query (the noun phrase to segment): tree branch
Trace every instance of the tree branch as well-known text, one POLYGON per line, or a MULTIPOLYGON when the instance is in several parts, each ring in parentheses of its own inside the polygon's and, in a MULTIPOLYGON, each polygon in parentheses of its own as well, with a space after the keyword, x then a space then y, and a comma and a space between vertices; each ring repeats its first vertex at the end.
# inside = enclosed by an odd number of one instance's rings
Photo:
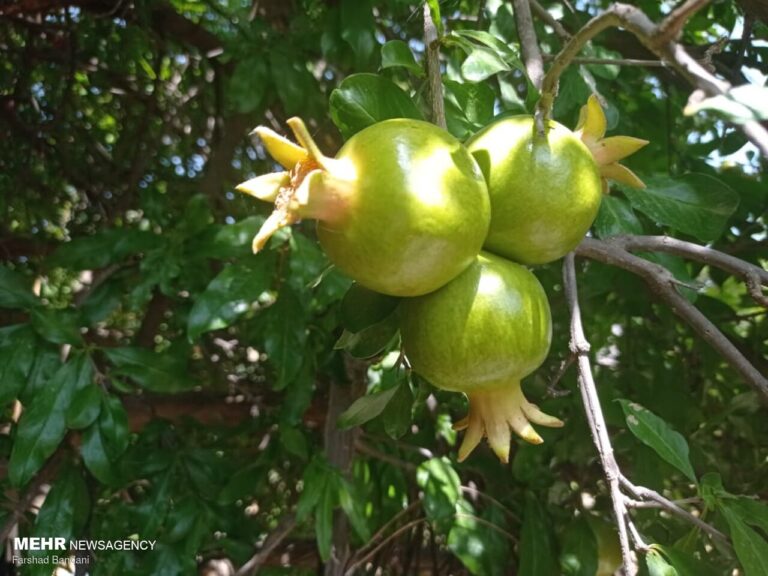
POLYGON ((610 238, 607 242, 629 251, 654 251, 667 253, 697 261, 704 264, 716 267, 744 280, 752 297, 764 307, 768 307, 768 299, 762 292, 761 286, 768 286, 768 271, 750 263, 720 251, 707 247, 666 236, 645 236, 623 235, 610 238))
MULTIPOLYGON (((577 255, 589 258, 627 270, 642 277, 646 281, 653 292, 668 304, 677 315, 688 324, 702 339, 708 343, 756 390, 763 401, 768 403, 768 381, 722 333, 710 320, 676 290, 674 276, 664 267, 631 254, 618 244, 587 238, 574 250, 577 255)), ((676 246, 673 242, 662 244, 669 247, 676 246)), ((719 262, 725 262, 720 257, 719 262)))
POLYGON ((544 76, 543 61, 534 27, 531 14, 531 7, 528 0, 513 0, 514 15, 524 63, 528 76, 536 88, 540 88, 544 76))
POLYGON ((628 535, 628 526, 630 522, 623 494, 621 493, 619 480, 621 473, 615 458, 593 378, 589 356, 590 345, 584 334, 579 305, 575 271, 574 254, 570 253, 565 257, 563 271, 565 291, 571 314, 571 351, 577 355, 577 360, 579 385, 587 418, 592 434, 610 490, 614 513, 619 531, 619 537, 623 563, 627 576, 635 576, 638 572, 638 565, 631 552, 628 535))
POLYGON ((235 576, 252 576, 258 573, 261 567, 267 560, 273 551, 289 536, 296 526, 296 519, 294 515, 286 515, 281 520, 275 529, 266 539, 260 551, 251 558, 236 572, 235 576))
POLYGON ((437 29, 432 17, 428 3, 425 2, 423 7, 424 23, 424 36, 427 71, 432 114, 432 121, 437 125, 445 129, 447 125, 446 124, 440 64, 439 47, 439 41, 437 29))
MULTIPOLYGON (((622 27, 638 38, 646 47, 672 66, 694 86, 709 96, 723 95, 732 87, 729 83, 716 77, 689 55, 682 46, 671 40, 671 35, 676 34, 691 15, 705 3, 703 0, 690 0, 673 12, 657 26, 639 9, 631 5, 616 3, 588 22, 569 40, 555 59, 542 82, 541 96, 536 113, 542 127, 550 115, 557 91, 560 76, 571 63, 586 43, 603 31, 612 27, 622 27)), ((739 126, 747 136, 761 151, 764 157, 768 157, 768 130, 758 122, 752 121, 739 126)))

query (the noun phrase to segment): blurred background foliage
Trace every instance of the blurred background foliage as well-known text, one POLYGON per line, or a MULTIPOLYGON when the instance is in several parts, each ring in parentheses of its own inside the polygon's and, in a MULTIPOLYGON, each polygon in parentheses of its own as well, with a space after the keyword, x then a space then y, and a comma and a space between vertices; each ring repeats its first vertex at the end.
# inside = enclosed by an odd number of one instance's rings
MULTIPOLYGON (((386 308, 355 300, 349 281, 328 266, 308 222, 280 232, 265 252, 253 257, 249 244, 269 208, 234 192, 234 184, 276 168, 249 130, 261 123, 285 134, 285 119, 300 114, 328 154, 364 125, 392 116, 428 117, 421 6, 402 0, 72 0, 23 0, 0 7, 0 478, 2 536, 64 536, 81 539, 157 539, 155 551, 94 553, 89 574, 232 574, 262 548, 272 552, 255 558, 263 574, 343 574, 345 567, 382 574, 493 574, 605 576, 617 568, 617 545, 604 478, 583 413, 573 368, 550 386, 568 352, 568 317, 559 263, 535 270, 549 294, 554 316, 554 341, 548 362, 524 383, 527 396, 567 422, 563 430, 540 430, 546 444, 534 447, 515 440, 511 465, 503 466, 484 445, 462 465, 455 462, 457 434, 450 427, 467 410, 464 398, 442 392, 398 367, 396 329, 386 308), (28 507, 50 488, 37 515, 28 507)), ((768 566, 768 509, 756 499, 768 496, 768 421, 755 393, 634 276, 602 264, 579 260, 580 296, 600 393, 619 462, 627 476, 676 500, 685 499, 710 523, 732 536, 735 549, 651 508, 632 512, 647 542, 655 545, 642 569, 655 574, 730 574, 741 565, 749 576, 768 566), (648 408, 643 430, 631 430, 632 408, 622 398, 648 408)), ((640 193, 615 187, 604 204, 592 235, 667 234, 703 243, 763 267, 768 259, 765 164, 739 131, 714 110, 683 116, 691 88, 666 67, 585 63, 572 66, 563 77, 553 117, 573 128, 580 107, 594 90, 605 101, 609 134, 630 134, 652 142, 627 162, 650 186, 640 193)), ((502 1, 447 0, 431 3, 441 16, 448 128, 463 140, 500 114, 530 112, 536 99, 520 64, 512 5, 502 1)), ((680 38, 691 53, 734 84, 765 85, 768 42, 765 7, 756 2, 720 0, 697 13, 680 38)), ((740 281, 699 263, 650 254, 685 284, 684 292, 764 375, 768 364, 768 322, 740 281)), ((655 59, 632 35, 609 30, 588 46, 583 58, 655 59)), ((607 5, 606 1, 544 1, 540 5, 571 34, 607 5)), ((534 22, 544 55, 556 55, 564 38, 535 13, 534 22)), ((673 3, 644 0, 635 3, 657 22, 673 3)), ((38 566, 24 568, 23 574, 51 573, 38 566)))

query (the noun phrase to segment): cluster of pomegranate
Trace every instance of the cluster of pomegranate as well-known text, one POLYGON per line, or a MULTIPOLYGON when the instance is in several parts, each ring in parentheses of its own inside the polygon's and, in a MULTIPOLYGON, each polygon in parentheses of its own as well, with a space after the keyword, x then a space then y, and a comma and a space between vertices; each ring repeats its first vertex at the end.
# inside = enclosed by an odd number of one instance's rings
POLYGON ((402 345, 412 368, 438 388, 467 394, 470 414, 455 426, 466 430, 458 458, 463 461, 485 436, 500 460, 508 462, 512 431, 532 444, 543 442, 531 424, 558 428, 563 423, 526 400, 519 382, 543 364, 551 344, 551 314, 545 291, 527 265, 542 265, 562 257, 579 243, 597 215, 606 177, 642 187, 638 177, 617 162, 648 142, 628 137, 605 138, 605 116, 594 95, 584 107, 575 133, 552 121, 540 135, 531 116, 511 116, 494 122, 463 144, 443 129, 419 120, 393 119, 374 124, 352 136, 333 159, 322 154, 300 118, 289 120, 297 145, 264 126, 256 130, 269 153, 286 171, 257 177, 240 185, 237 189, 276 206, 254 240, 254 251, 261 250, 275 230, 304 218, 317 219, 317 235, 322 248, 337 267, 361 285, 382 294, 403 297, 400 309, 402 345))

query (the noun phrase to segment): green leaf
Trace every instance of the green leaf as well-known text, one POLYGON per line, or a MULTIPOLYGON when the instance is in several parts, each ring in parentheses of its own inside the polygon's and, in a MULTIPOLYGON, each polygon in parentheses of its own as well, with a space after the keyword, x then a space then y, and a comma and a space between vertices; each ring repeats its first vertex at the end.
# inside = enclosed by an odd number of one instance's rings
POLYGON ((584 517, 580 517, 569 523, 564 533, 560 561, 563 574, 570 576, 594 576, 598 568, 598 545, 596 536, 592 528, 584 517))
MULTIPOLYGON (((269 53, 272 85, 277 93, 279 100, 283 104, 286 114, 293 115, 313 116, 318 108, 317 101, 314 96, 320 91, 317 82, 307 66, 306 58, 302 55, 288 53, 274 46, 269 53)), ((288 48, 287 44, 282 44, 281 48, 288 48)))
POLYGON ((370 0, 342 0, 340 6, 341 37, 352 49, 356 62, 356 68, 364 68, 369 61, 376 45, 375 35, 375 23, 373 15, 373 7, 370 0))
POLYGON ((173 393, 188 390, 194 387, 196 383, 187 373, 186 351, 182 346, 160 353, 156 353, 149 349, 137 347, 124 347, 103 349, 104 353, 116 369, 115 374, 130 378, 137 384, 150 391, 164 393, 173 393))
POLYGON ((37 348, 37 344, 34 332, 28 324, 0 327, 0 411, 4 408, 6 404, 20 395, 33 367, 37 348))
POLYGON ((657 544, 653 544, 652 548, 662 554, 667 561, 677 572, 678 576, 718 576, 718 571, 708 562, 700 560, 689 554, 678 549, 657 544))
POLYGON ((71 429, 83 429, 91 425, 99 415, 101 411, 103 393, 97 385, 93 384, 84 387, 76 392, 73 396, 72 401, 67 411, 66 418, 67 427, 71 429))
POLYGON ((453 33, 459 37, 469 39, 484 46, 495 54, 502 60, 513 67, 525 73, 526 71, 519 53, 514 44, 509 44, 490 33, 485 31, 471 30, 459 30, 453 33))
POLYGON ((381 57, 382 59, 381 68, 404 67, 413 73, 418 76, 422 76, 424 72, 423 68, 417 63, 412 52, 406 43, 400 40, 391 40, 384 44, 381 49, 381 57))
POLYGON ((361 425, 371 420, 381 414, 389 402, 396 394, 399 388, 397 386, 390 389, 363 396, 359 398, 338 417, 337 426, 342 429, 347 429, 361 425))
POLYGON ((371 537, 369 528, 366 522, 363 509, 366 501, 361 497, 354 485, 339 475, 337 477, 337 496, 340 504, 358 536, 364 541, 368 541, 371 537))
POLYGON ((251 216, 231 224, 209 226, 206 231, 191 238, 184 246, 193 256, 221 259, 240 257, 248 259, 252 254, 252 240, 266 219, 261 216, 251 216))
MULTIPOLYGON (((78 467, 66 462, 58 472, 50 490, 44 500, 31 531, 31 536, 41 538, 64 538, 67 543, 81 535, 87 521, 91 504, 88 489, 78 467)), ((50 575, 53 562, 52 556, 61 556, 64 552, 55 550, 27 551, 27 557, 39 558, 41 563, 46 563, 39 567, 46 569, 43 574, 50 575)), ((28 573, 25 567, 24 574, 28 573)))
POLYGON ((62 267, 74 270, 90 270, 104 268, 111 264, 119 262, 131 255, 141 252, 145 252, 162 244, 162 238, 158 235, 145 231, 128 228, 114 228, 105 230, 91 236, 77 238, 61 246, 47 259, 46 264, 50 267, 62 267))
POLYGON ((368 289, 355 282, 349 289, 342 300, 340 314, 342 326, 347 330, 353 333, 359 332, 382 321, 394 312, 400 302, 399 298, 383 295, 368 289))
POLYGON ((268 84, 268 67, 263 54, 253 54, 238 60, 234 70, 230 78, 227 93, 227 100, 232 103, 235 110, 241 113, 248 113, 258 110, 262 105, 268 84))
POLYGON ((664 558, 657 550, 652 549, 645 555, 646 563, 650 576, 681 576, 675 568, 669 564, 667 562, 664 558))
POLYGON ((727 506, 731 511, 742 519, 746 523, 759 528, 768 535, 768 505, 759 500, 743 496, 739 496, 732 499, 728 499, 727 506))
POLYGON ((687 442, 683 436, 674 430, 663 420, 642 406, 624 399, 617 400, 623 409, 629 429, 638 439, 651 448, 664 460, 679 470, 695 484, 697 479, 689 458, 689 448, 687 442))
POLYGON ((333 487, 329 481, 324 487, 319 501, 315 511, 315 530, 319 553, 322 560, 327 561, 330 555, 333 531, 333 516, 336 505, 336 495, 333 487))
POLYGON ((546 513, 533 494, 526 492, 524 514, 520 542, 520 555, 519 576, 550 576, 558 573, 557 560, 557 555, 554 548, 551 530, 551 522, 546 513))
POLYGON ((445 80, 445 105, 446 119, 449 131, 460 140, 464 139, 490 122, 494 116, 495 95, 492 88, 486 83, 462 83, 445 80))
POLYGON ((50 380, 35 396, 34 402, 30 403, 22 415, 9 461, 9 478, 14 486, 23 486, 29 481, 56 449, 66 433, 65 416, 75 392, 90 384, 92 377, 92 365, 89 357, 85 354, 73 354, 67 362, 60 367, 50 380))
POLYGON ((80 318, 78 313, 74 310, 70 310, 39 308, 36 308, 31 311, 31 322, 37 333, 45 339, 55 344, 63 344, 80 345, 82 342, 82 337, 80 331, 80 318))
POLYGON ((301 372, 307 339, 306 314, 300 300, 291 287, 284 285, 279 294, 276 302, 265 311, 262 316, 264 339, 264 348, 268 356, 270 363, 276 371, 276 379, 272 386, 277 390, 282 390, 296 379, 301 372))
POLYGON ((676 178, 659 176, 648 179, 646 190, 637 190, 626 187, 622 188, 635 209, 644 213, 657 222, 684 233, 692 235, 704 242, 711 242, 720 237, 730 217, 738 207, 739 197, 731 188, 716 178, 704 174, 690 173, 676 178))
POLYGON ((346 140, 360 130, 381 121, 392 118, 404 118, 423 119, 422 115, 409 95, 392 82, 381 76, 373 74, 353 74, 343 80, 330 96, 330 113, 334 123, 339 129, 346 140))
POLYGON ((39 301, 30 289, 29 282, 19 273, 10 269, 5 266, 0 266, 0 308, 32 308, 38 305, 39 301))
POLYGON ((118 484, 118 476, 111 460, 108 454, 99 420, 93 423, 84 431, 80 448, 80 453, 86 467, 93 476, 101 483, 110 486, 118 484))
POLYGON ((485 47, 476 46, 462 64, 461 69, 462 76, 468 81, 473 82, 480 82, 499 72, 511 70, 510 66, 494 51, 485 47))
POLYGON ((297 428, 286 425, 280 427, 280 436, 279 438, 281 446, 289 453, 303 460, 308 460, 308 448, 306 439, 303 433, 297 428))
POLYGON ((635 214, 630 204, 625 200, 615 196, 607 195, 603 195, 599 211, 596 219, 594 225, 597 236, 602 239, 617 235, 628 234, 643 234, 643 229, 642 224, 635 214))
POLYGON ((306 469, 302 478, 303 488, 296 507, 296 518, 299 523, 303 522, 316 508, 324 492, 329 478, 328 467, 316 457, 310 463, 306 469))
POLYGON ((768 119, 768 87, 750 84, 730 88, 725 94, 707 98, 698 103, 686 106, 683 112, 687 115, 692 115, 702 110, 711 110, 723 116, 728 120, 737 124, 752 121, 759 121, 768 119))
POLYGON ((371 358, 382 352, 398 333, 399 327, 399 318, 397 314, 392 314, 382 321, 367 328, 357 333, 352 333, 345 330, 335 345, 335 349, 344 349, 353 357, 362 359, 371 358))
POLYGON ((391 438, 396 439, 400 438, 407 432, 410 427, 412 418, 412 410, 414 402, 414 396, 407 378, 403 377, 402 381, 396 388, 396 393, 387 404, 382 414, 382 418, 385 431, 391 438))
POLYGON ((424 493, 423 505, 428 518, 439 525, 447 528, 448 522, 454 518, 457 503, 461 497, 460 480, 458 475, 446 457, 428 459, 417 468, 417 483, 424 493))
POLYGON ((447 545, 451 552, 458 557, 467 569, 473 574, 479 576, 503 576, 509 573, 508 556, 511 548, 510 543, 500 532, 487 526, 485 522, 497 525, 501 529, 505 529, 504 522, 505 518, 497 507, 492 506, 487 509, 480 519, 470 503, 465 500, 461 499, 457 502, 455 521, 449 532, 447 545))
POLYGON ((129 436, 128 415, 119 397, 112 395, 103 395, 102 407, 98 421, 105 447, 111 460, 115 460, 123 454, 128 446, 129 436))
POLYGON ((768 573, 768 541, 747 525, 738 514, 727 505, 721 505, 720 508, 729 526, 736 554, 744 570, 745 576, 763 576, 768 573))
POLYGON ((196 340, 202 333, 227 327, 251 309, 251 305, 258 300, 259 296, 269 288, 273 279, 274 258, 267 252, 255 256, 243 259, 224 268, 208 285, 206 289, 195 301, 187 321, 187 332, 190 340, 196 340))

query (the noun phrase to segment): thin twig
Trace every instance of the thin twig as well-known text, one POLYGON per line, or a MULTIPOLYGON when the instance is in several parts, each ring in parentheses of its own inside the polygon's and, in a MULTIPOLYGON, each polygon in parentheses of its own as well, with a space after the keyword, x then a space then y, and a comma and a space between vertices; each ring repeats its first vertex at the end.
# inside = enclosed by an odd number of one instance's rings
MULTIPOLYGON (((576 254, 627 270, 643 278, 654 293, 667 303, 677 315, 689 325, 700 337, 714 348, 742 377, 745 381, 757 391, 764 402, 768 402, 768 381, 708 318, 674 288, 673 275, 664 267, 634 255, 623 248, 619 243, 612 241, 601 241, 587 237, 575 250, 576 254)), ((678 244, 673 243, 660 244, 670 247, 678 244)), ((724 260, 718 256, 717 262, 723 264, 724 260)), ((625 237, 624 243, 629 242, 631 237, 625 237)))
MULTIPOLYGON (((689 55, 683 47, 672 40, 690 16, 705 4, 706 0, 690 0, 673 12, 658 27, 637 7, 626 4, 616 3, 588 22, 568 41, 551 65, 542 82, 541 96, 536 114, 542 127, 551 113, 560 77, 587 42, 605 29, 613 27, 622 27, 637 37, 646 47, 672 66, 694 86, 709 96, 725 95, 731 87, 727 81, 717 78, 689 55)), ((761 151, 764 157, 768 157, 768 130, 757 121, 750 121, 739 126, 746 135, 761 151)))
MULTIPOLYGON (((668 67, 669 65, 662 60, 642 59, 616 58, 579 57, 572 59, 572 64, 587 65, 606 65, 627 66, 650 67, 668 67)), ((546 60, 551 60, 556 57, 550 54, 546 54, 542 57, 546 60)))
POLYGON ((654 490, 641 486, 636 486, 624 476, 622 474, 619 480, 623 486, 637 497, 643 499, 644 503, 650 501, 656 504, 661 508, 686 520, 706 532, 729 547, 729 541, 726 535, 684 509, 676 503, 666 498, 654 490))
POLYGON ((236 572, 235 576, 252 576, 257 574, 261 567, 267 560, 271 554, 290 534, 296 526, 296 520, 295 515, 287 515, 280 520, 274 531, 269 534, 264 543, 260 551, 251 558, 236 572))
POLYGON ((486 500, 496 506, 515 522, 519 524, 521 523, 521 519, 511 510, 498 500, 486 493, 473 487, 462 485, 460 488, 462 492, 476 496, 486 500))
POLYGON ((432 18, 431 12, 428 3, 425 2, 423 7, 424 21, 424 35, 427 73, 429 85, 429 90, 432 114, 432 122, 442 128, 446 128, 446 124, 440 63, 439 46, 439 39, 436 25, 432 18))
POLYGON ((559 37, 566 40, 572 36, 567 31, 548 11, 535 0, 530 0, 530 5, 532 12, 546 24, 550 26, 559 37))
POLYGON ((345 576, 352 576, 357 568, 362 565, 363 565, 376 555, 377 552, 390 541, 395 539, 405 532, 427 521, 422 517, 407 523, 394 532, 361 559, 350 565, 348 569, 345 572, 345 576))
POLYGON ((528 0, 512 0, 517 31, 521 47, 522 56, 526 71, 531 81, 536 88, 540 88, 544 73, 543 62, 531 16, 531 7, 528 0))
POLYGON ((610 490, 614 513, 617 523, 623 564, 627 576, 635 576, 638 572, 638 565, 631 551, 628 535, 628 526, 631 522, 628 516, 623 494, 621 493, 619 481, 621 473, 614 455, 593 377, 589 356, 590 345, 585 336, 582 325, 575 271, 574 254, 570 252, 565 258, 563 272, 565 290, 571 314, 571 351, 577 355, 580 389, 585 410, 592 434, 610 490))

